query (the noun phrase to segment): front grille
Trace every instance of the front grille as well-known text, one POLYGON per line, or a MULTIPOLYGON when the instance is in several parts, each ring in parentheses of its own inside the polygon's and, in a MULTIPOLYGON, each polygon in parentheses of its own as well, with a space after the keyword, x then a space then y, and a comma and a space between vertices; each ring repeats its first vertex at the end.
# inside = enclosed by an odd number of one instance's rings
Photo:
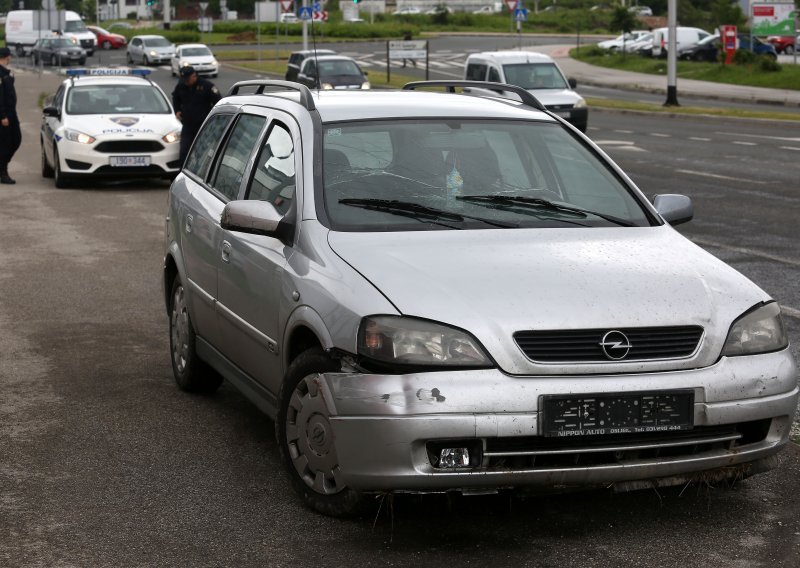
POLYGON ((82 47, 87 48, 91 48, 93 45, 93 41, 89 39, 83 39, 85 40, 80 40, 80 43, 82 47))
POLYGON ((151 153, 163 151, 164 147, 161 143, 155 141, 127 140, 118 140, 116 141, 108 141, 98 144, 95 148, 96 152, 107 153, 151 153))
MULTIPOLYGON (((622 332, 627 339, 630 349, 623 355, 623 350, 609 351, 614 356, 608 356, 602 345, 603 339, 612 329, 529 331, 516 332, 513 337, 525 355, 534 362, 553 363, 571 363, 646 360, 671 359, 688 357, 694 353, 703 334, 703 329, 698 326, 675 326, 677 327, 641 328, 619 328, 613 331, 622 332)), ((613 339, 618 339, 619 335, 615 334, 613 339)))

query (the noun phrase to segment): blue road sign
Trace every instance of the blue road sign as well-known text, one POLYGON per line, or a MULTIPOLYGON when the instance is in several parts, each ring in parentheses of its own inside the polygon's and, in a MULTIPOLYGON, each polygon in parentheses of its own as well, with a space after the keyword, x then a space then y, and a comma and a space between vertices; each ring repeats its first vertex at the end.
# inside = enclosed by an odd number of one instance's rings
POLYGON ((322 8, 320 3, 318 2, 314 2, 312 5, 312 11, 314 12, 318 12, 322 11, 322 8))
POLYGON ((303 6, 298 9, 297 15, 300 20, 312 20, 313 16, 312 7, 308 6, 303 6))
POLYGON ((523 8, 516 8, 514 11, 514 21, 521 22, 523 22, 527 21, 527 9, 523 8))

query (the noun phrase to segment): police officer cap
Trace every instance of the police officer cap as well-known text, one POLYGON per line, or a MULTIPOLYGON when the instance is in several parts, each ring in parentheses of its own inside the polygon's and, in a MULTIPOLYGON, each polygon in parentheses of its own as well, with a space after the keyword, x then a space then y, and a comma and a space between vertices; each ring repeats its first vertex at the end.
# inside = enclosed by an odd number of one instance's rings
POLYGON ((180 69, 180 76, 183 78, 187 78, 189 77, 196 72, 193 66, 185 66, 180 69))
POLYGON ((0 58, 5 58, 11 56, 11 52, 9 48, 7 47, 0 47, 0 58))

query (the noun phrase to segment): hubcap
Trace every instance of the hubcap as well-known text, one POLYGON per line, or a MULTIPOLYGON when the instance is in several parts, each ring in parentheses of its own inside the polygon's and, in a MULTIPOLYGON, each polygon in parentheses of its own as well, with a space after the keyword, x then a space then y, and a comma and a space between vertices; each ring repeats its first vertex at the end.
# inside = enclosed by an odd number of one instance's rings
POLYGON ((295 389, 289 402, 286 419, 286 438, 291 460, 297 472, 306 485, 319 494, 332 495, 341 492, 346 486, 342 480, 329 417, 319 386, 320 376, 314 373, 301 380, 295 389))
POLYGON ((177 286, 173 300, 173 306, 171 316, 171 344, 173 360, 179 373, 183 373, 188 363, 188 355, 189 349, 187 341, 189 329, 188 313, 186 307, 183 286, 177 286))

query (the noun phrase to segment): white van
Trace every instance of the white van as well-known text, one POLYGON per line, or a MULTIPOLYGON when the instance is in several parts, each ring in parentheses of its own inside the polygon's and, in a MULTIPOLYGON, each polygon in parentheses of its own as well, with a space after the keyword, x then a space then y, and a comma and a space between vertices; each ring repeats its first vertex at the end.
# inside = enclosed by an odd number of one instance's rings
MULTIPOLYGON (((577 83, 573 80, 568 80, 552 58, 543 53, 523 51, 497 51, 470 54, 466 60, 463 79, 473 81, 483 81, 515 85, 530 91, 547 109, 564 118, 584 133, 587 129, 588 109, 585 101, 574 89, 577 83)), ((497 96, 496 94, 483 89, 474 89, 476 94, 497 96)), ((516 95, 508 94, 513 99, 516 95)))
POLYGON ((24 55, 34 44, 40 38, 49 36, 55 32, 60 32, 65 36, 74 38, 79 45, 86 50, 88 55, 92 55, 96 47, 96 36, 88 30, 80 16, 72 11, 49 12, 45 10, 40 11, 28 10, 16 10, 8 12, 6 20, 5 33, 6 46, 16 49, 17 55, 24 55), (59 14, 63 14, 63 20, 59 22, 59 14))
MULTIPOLYGON (((711 34, 701 29, 692 27, 676 27, 677 54, 684 49, 694 46, 701 40, 711 35, 711 34)), ((666 57, 668 49, 668 26, 662 28, 658 28, 653 31, 653 46, 652 55, 655 57, 666 57)))

